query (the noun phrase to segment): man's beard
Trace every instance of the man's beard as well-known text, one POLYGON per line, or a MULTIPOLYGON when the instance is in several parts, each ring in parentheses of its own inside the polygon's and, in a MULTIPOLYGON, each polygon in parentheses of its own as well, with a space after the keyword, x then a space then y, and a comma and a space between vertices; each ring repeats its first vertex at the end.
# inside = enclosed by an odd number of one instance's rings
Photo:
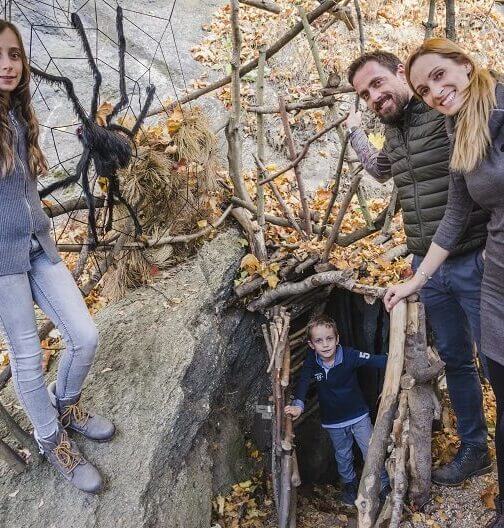
POLYGON ((381 123, 388 125, 396 125, 402 122, 404 111, 404 109, 409 102, 410 99, 409 94, 397 93, 393 95, 388 95, 387 98, 391 97, 395 104, 395 110, 390 112, 385 115, 382 115, 378 113, 378 117, 381 123))

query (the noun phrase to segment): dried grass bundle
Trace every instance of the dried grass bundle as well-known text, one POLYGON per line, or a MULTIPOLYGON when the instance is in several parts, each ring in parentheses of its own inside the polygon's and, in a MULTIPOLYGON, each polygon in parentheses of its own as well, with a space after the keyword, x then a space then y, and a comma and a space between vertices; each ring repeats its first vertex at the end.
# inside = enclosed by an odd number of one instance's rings
MULTIPOLYGON (((196 228, 198 222, 211 216, 210 194, 216 187, 216 136, 210 132, 207 118, 199 108, 177 110, 163 123, 159 123, 145 130, 140 138, 136 156, 128 168, 119 173, 122 194, 128 203, 134 206, 143 229, 143 234, 150 239, 157 239, 164 236, 189 233, 196 228)), ((107 274, 104 280, 104 294, 113 299, 121 298, 128 290, 150 282, 154 270, 169 267, 192 252, 197 242, 193 242, 175 250, 170 246, 124 252, 116 265, 107 274)), ((118 205, 118 214, 113 227, 119 231, 123 231, 130 219, 124 206, 118 205)))

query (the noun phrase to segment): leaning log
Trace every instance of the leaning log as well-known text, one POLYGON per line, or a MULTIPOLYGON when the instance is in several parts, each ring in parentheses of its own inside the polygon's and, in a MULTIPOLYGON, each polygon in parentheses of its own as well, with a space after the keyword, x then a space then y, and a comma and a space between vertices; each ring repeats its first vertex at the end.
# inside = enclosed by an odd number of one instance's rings
POLYGON ((376 520, 379 506, 380 474, 383 468, 393 422, 398 405, 398 396, 404 363, 404 348, 406 336, 407 308, 406 303, 402 301, 394 307, 391 313, 389 351, 384 383, 381 400, 376 421, 360 483, 356 504, 358 511, 358 528, 372 528, 376 520))
POLYGON ((431 450, 431 438, 432 424, 435 408, 434 390, 432 382, 437 376, 444 366, 443 362, 439 361, 433 365, 429 365, 425 324, 425 313, 423 305, 419 302, 409 302, 407 313, 407 333, 405 349, 405 372, 415 380, 415 384, 408 392, 408 402, 410 413, 410 429, 408 441, 409 447, 410 480, 409 495, 410 501, 418 510, 429 500, 430 493, 432 457, 431 450))

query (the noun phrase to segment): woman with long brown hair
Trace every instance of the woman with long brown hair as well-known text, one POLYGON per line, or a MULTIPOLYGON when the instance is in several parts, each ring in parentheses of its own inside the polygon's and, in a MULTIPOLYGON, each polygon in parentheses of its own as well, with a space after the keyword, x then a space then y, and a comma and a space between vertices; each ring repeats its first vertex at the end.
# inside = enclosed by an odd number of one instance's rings
POLYGON ((88 438, 99 441, 111 439, 115 429, 109 420, 84 410, 80 402, 81 389, 94 357, 98 341, 97 330, 73 278, 59 256, 50 232, 50 221, 43 211, 37 189, 37 176, 47 170, 47 163, 38 143, 38 123, 31 104, 29 66, 19 31, 13 24, 2 20, 0 24, 0 324, 9 352, 14 387, 21 403, 34 427, 34 436, 41 451, 55 468, 76 487, 84 491, 95 493, 102 488, 102 479, 97 469, 83 457, 77 446, 68 436, 66 429, 78 432, 88 438), (57 379, 46 388, 41 367, 41 351, 34 311, 34 302, 53 321, 65 340, 66 348, 60 358, 57 379))
MULTIPOLYGON (((497 401, 496 447, 499 488, 504 493, 504 247, 504 85, 498 82, 489 71, 478 66, 475 61, 456 44, 446 39, 428 39, 409 57, 406 67, 406 76, 413 91, 429 105, 445 115, 448 131, 452 138, 449 197, 445 215, 438 229, 428 252, 413 278, 407 283, 389 288, 384 299, 386 307, 389 311, 397 302, 420 289, 449 255, 465 228, 468 217, 475 203, 489 211, 488 236, 486 247, 475 264, 484 267, 481 295, 481 351, 488 359, 490 379, 497 401)), ((496 498, 497 516, 488 524, 489 528, 504 528, 504 498, 496 498)))

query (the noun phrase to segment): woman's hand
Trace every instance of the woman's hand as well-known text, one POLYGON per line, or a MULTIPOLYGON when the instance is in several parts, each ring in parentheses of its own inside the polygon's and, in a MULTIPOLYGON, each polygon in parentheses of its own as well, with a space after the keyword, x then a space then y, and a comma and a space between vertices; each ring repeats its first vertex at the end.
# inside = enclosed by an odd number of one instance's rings
POLYGON ((411 280, 403 284, 393 286, 388 289, 384 297, 384 302, 386 310, 390 312, 393 307, 400 301, 405 298, 420 290, 423 284, 417 278, 415 275, 411 280))
POLYGON ((291 416, 293 420, 296 420, 302 413, 302 408, 298 406, 286 406, 284 410, 284 413, 291 416))

